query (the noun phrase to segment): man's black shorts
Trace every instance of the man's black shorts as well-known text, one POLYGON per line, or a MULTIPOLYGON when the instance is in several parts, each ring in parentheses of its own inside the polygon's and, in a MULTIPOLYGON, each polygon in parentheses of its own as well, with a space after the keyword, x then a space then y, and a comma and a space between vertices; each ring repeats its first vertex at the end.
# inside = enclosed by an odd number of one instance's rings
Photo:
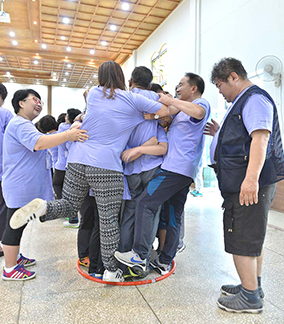
POLYGON ((276 184, 273 184, 259 190, 258 197, 258 202, 259 203, 247 206, 239 204, 239 193, 230 194, 230 193, 223 194, 224 202, 222 206, 224 209, 223 221, 224 229, 225 251, 232 254, 239 255, 256 257, 261 255, 263 245, 266 232, 267 221, 269 208, 275 194, 276 184))

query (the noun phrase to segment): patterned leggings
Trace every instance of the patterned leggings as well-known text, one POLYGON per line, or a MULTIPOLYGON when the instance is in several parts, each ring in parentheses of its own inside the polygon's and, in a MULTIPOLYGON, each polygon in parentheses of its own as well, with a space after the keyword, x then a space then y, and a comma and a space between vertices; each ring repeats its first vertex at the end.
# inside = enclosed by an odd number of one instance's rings
POLYGON ((50 220, 58 218, 72 217, 76 215, 91 187, 94 194, 98 209, 100 228, 100 238, 102 259, 105 269, 112 271, 116 271, 117 267, 116 261, 114 257, 114 253, 118 248, 120 235, 119 230, 119 213, 124 190, 123 177, 123 173, 75 163, 70 163, 67 168, 64 182, 62 199, 51 201, 47 203, 47 212, 44 218, 46 220, 50 220))

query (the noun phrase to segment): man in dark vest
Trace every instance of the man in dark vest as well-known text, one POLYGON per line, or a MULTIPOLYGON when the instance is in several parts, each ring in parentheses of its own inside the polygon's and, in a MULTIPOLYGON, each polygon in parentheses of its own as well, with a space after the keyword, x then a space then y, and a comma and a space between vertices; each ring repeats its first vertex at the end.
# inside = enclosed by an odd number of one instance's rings
POLYGON ((214 65, 211 76, 211 80, 216 86, 227 102, 232 103, 227 112, 220 126, 213 120, 207 124, 205 134, 214 136, 211 146, 211 160, 217 174, 219 187, 224 201, 223 205, 224 211, 224 229, 225 251, 233 255, 235 266, 241 281, 241 285, 225 285, 221 287, 221 291, 225 295, 219 298, 217 304, 221 309, 231 312, 241 312, 258 313, 262 311, 263 305, 262 301, 264 294, 261 285, 261 272, 263 256, 263 246, 266 230, 268 210, 275 193, 276 182, 284 178, 284 158, 276 106, 269 94, 252 83, 247 77, 247 73, 240 61, 233 58, 225 58, 214 65))

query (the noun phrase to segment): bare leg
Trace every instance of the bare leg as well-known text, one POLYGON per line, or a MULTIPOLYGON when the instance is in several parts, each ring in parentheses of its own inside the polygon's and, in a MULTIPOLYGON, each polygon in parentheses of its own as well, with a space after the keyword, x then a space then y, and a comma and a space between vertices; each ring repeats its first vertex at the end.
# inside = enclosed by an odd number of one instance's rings
POLYGON ((257 276, 260 277, 261 277, 262 267, 263 259, 264 255, 264 251, 262 249, 262 252, 260 256, 258 257, 257 258, 257 276))
POLYGON ((257 277, 257 258, 255 257, 241 256, 237 255, 233 255, 235 265, 243 287, 246 289, 251 290, 255 290, 258 288, 257 277))
POLYGON ((17 256, 19 252, 19 246, 15 246, 3 245, 4 254, 5 262, 5 267, 10 268, 15 266, 17 262, 17 256))

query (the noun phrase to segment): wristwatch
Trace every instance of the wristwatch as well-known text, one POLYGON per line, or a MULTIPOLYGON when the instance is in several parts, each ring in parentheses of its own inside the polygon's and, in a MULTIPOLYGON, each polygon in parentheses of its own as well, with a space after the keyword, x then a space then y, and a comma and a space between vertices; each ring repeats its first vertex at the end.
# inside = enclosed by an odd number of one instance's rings
POLYGON ((157 119, 155 120, 159 119, 159 115, 155 114, 154 119, 157 119))

